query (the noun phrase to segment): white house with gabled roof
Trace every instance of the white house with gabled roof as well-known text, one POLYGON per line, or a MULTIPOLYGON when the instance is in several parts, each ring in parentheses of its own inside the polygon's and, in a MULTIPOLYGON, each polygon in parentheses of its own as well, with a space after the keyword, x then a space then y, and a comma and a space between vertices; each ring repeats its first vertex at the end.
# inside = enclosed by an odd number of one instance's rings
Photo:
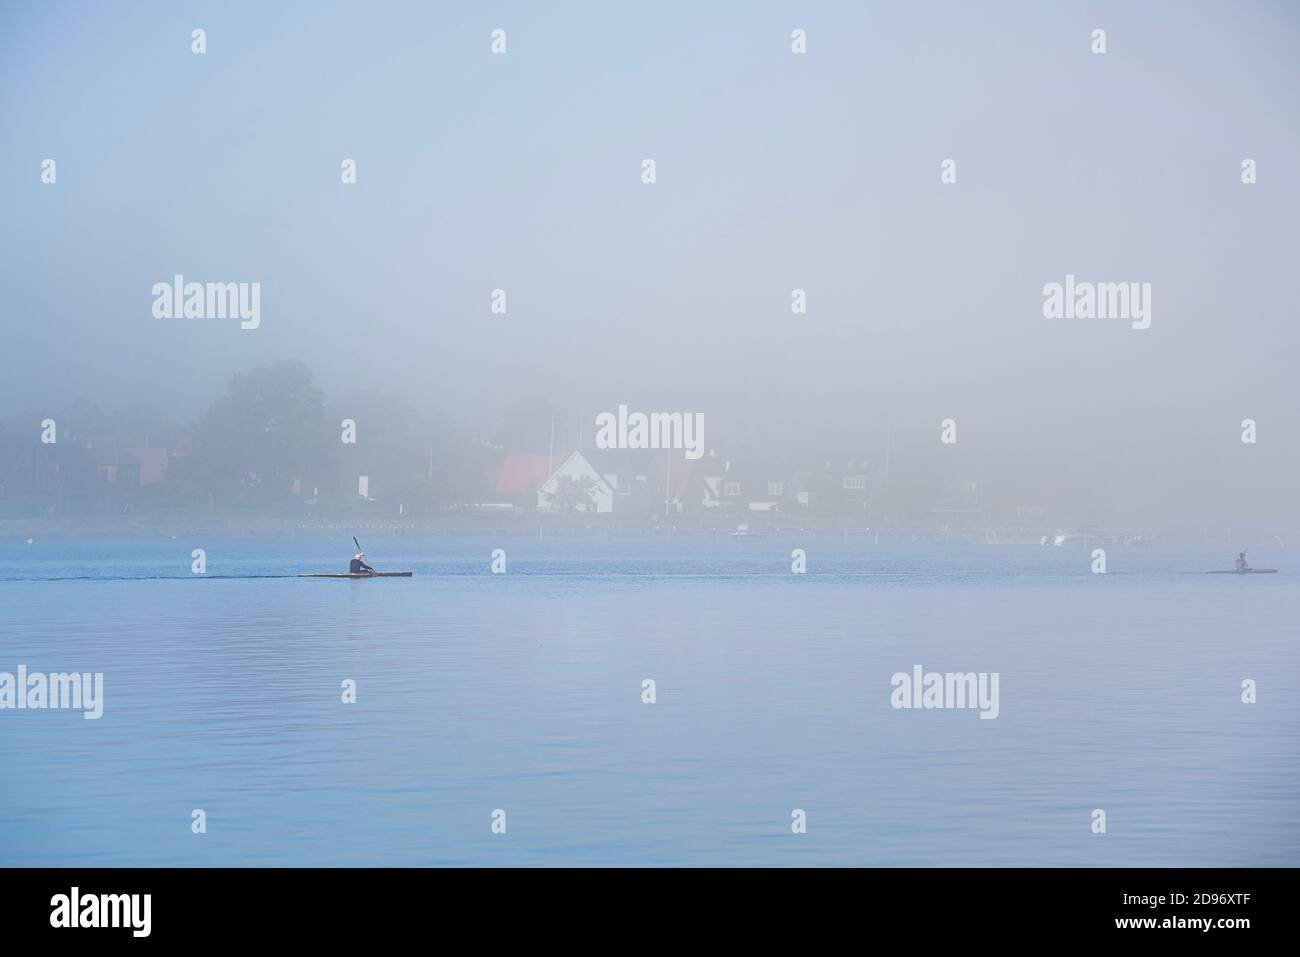
POLYGON ((576 511, 592 513, 608 513, 613 511, 615 488, 611 481, 601 474, 580 451, 574 451, 537 491, 537 506, 540 511, 558 511, 562 507, 553 500, 566 478, 584 484, 590 490, 590 501, 576 505, 576 511))

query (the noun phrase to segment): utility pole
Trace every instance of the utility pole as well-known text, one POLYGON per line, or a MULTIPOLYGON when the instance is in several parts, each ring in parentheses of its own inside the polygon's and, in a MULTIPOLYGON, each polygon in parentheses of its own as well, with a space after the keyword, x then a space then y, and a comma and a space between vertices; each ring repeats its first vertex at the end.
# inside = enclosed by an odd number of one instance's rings
POLYGON ((665 516, 669 517, 669 506, 671 483, 671 454, 666 455, 666 476, 665 499, 665 516))
POLYGON ((887 443, 884 470, 884 484, 886 490, 888 488, 889 480, 890 462, 892 442, 892 412, 887 423, 887 443))

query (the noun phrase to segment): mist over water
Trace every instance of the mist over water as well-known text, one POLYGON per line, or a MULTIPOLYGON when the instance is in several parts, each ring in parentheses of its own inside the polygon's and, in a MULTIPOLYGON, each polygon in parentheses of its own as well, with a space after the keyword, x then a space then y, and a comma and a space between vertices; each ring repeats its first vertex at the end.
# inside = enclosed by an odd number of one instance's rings
POLYGON ((1295 228, 1300 216, 1300 7, 1288 2, 1143 4, 601 4, 5 4, 0 7, 0 825, 0 865, 1294 865, 1300 860, 1296 536, 1300 529, 1295 228), (19 670, 103 675, 103 716, 12 704, 19 670), (894 678, 931 674, 999 679, 993 709, 892 698, 894 678), (406 578, 342 580, 353 556, 406 578), (1229 575, 1239 554, 1262 574, 1229 575))
POLYGON ((118 9, 7 4, 0 34, 0 203, 7 213, 0 267, 6 335, 0 396, 8 410, 46 414, 84 396, 106 408, 153 402, 188 426, 236 375, 276 359, 301 359, 331 402, 359 390, 397 393, 471 434, 492 435, 511 403, 542 396, 569 417, 566 444, 616 407, 704 413, 718 454, 891 460, 897 481, 979 481, 986 500, 1128 515, 1138 524, 1295 527, 1297 319, 1289 286, 1297 193, 1295 9, 1289 4, 1088 7, 1087 13, 1026 5, 998 12, 951 2, 915 12, 837 3, 805 11, 759 3, 738 11, 670 3, 633 11, 590 4, 476 10, 393 3, 374 9, 231 4, 196 12, 153 3, 118 9), (260 282, 261 325, 152 317, 150 287, 180 274, 196 282, 260 282), (1043 318, 1043 286, 1066 278, 1152 284, 1151 324, 1043 318), (938 446, 939 422, 958 422, 957 446, 938 446), (195 25, 207 30, 207 53, 194 56, 188 38, 195 25), (490 31, 507 28, 507 55, 490 54, 490 31), (808 54, 791 55, 793 26, 808 34, 808 54), (42 184, 39 163, 57 159, 58 184, 42 184), (1093 28, 1107 29, 1107 53, 1089 52, 1093 28), (1244 418, 1258 422, 1258 444, 1241 445, 1244 418), (493 289, 507 291, 507 314, 489 312, 493 289), (793 289, 806 290, 807 314, 791 314, 793 289), (1258 163, 1257 183, 1241 183, 1243 159, 1258 163), (643 158, 656 160, 656 183, 640 182, 643 158), (342 160, 356 162, 356 183, 340 182, 342 160), (956 161, 956 183, 940 182, 943 160, 956 161))

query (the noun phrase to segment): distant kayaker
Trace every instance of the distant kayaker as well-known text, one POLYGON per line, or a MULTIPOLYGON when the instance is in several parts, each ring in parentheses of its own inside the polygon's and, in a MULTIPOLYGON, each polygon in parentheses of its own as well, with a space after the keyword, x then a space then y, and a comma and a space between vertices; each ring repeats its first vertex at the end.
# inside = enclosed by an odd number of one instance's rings
POLYGON ((1245 558, 1246 552, 1242 550, 1235 562, 1235 571, 1239 573, 1245 572, 1250 570, 1245 558))
POLYGON ((364 551, 356 553, 350 562, 349 573, 352 574, 373 573, 374 569, 362 561, 364 555, 364 551))

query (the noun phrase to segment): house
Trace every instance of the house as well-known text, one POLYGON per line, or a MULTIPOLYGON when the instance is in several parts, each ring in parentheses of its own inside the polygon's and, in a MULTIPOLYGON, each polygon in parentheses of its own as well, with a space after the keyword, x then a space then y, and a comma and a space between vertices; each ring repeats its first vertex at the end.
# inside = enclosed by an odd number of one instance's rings
POLYGON ((665 452, 654 456, 652 467, 656 511, 684 512, 688 501, 692 496, 703 496, 703 474, 706 468, 704 459, 689 460, 682 452, 665 452))
POLYGON ((703 474, 706 468, 705 461, 688 459, 682 451, 660 451, 652 453, 633 453, 639 456, 638 468, 633 477, 634 487, 639 493, 639 510, 659 514, 683 512, 701 505, 705 488, 703 474))
POLYGON ((655 514, 694 512, 718 506, 721 476, 712 473, 721 472, 722 462, 713 457, 690 459, 680 450, 608 450, 585 454, 601 474, 616 490, 615 511, 622 513, 655 514))
POLYGON ((127 450, 120 447, 115 439, 95 439, 87 443, 87 448, 101 477, 107 482, 124 489, 136 489, 141 483, 141 461, 127 450))
POLYGON ((537 492, 551 475, 553 462, 558 460, 546 454, 523 453, 507 455, 489 474, 489 482, 495 494, 500 500, 522 505, 535 504, 537 492))
POLYGON ((574 451, 564 461, 546 480, 536 492, 538 511, 610 513, 614 507, 615 487, 588 459, 581 451, 574 451))
POLYGON ((719 508, 722 504, 723 483, 724 479, 722 475, 701 475, 700 480, 700 490, 695 500, 702 507, 706 509, 719 508))
POLYGON ((705 483, 710 496, 716 495, 717 505, 706 505, 729 510, 762 511, 787 511, 801 504, 797 491, 796 475, 786 463, 773 458, 758 457, 739 461, 724 460, 718 474, 705 483))
POLYGON ((586 449, 555 456, 559 466, 536 489, 536 504, 540 511, 588 511, 648 515, 680 512, 698 507, 695 498, 703 498, 703 462, 688 459, 679 451, 607 449, 586 449), (579 508, 572 501, 566 506, 555 503, 557 493, 564 494, 561 486, 575 487, 574 482, 584 488, 591 500, 591 505, 579 508))
POLYGON ((159 448, 131 448, 126 450, 139 461, 139 484, 143 486, 157 483, 163 481, 166 477, 169 456, 167 449, 159 448))
POLYGON ((809 475, 810 497, 816 500, 822 509, 833 511, 859 511, 864 510, 872 496, 875 484, 871 468, 865 458, 826 460, 820 472, 809 475))

